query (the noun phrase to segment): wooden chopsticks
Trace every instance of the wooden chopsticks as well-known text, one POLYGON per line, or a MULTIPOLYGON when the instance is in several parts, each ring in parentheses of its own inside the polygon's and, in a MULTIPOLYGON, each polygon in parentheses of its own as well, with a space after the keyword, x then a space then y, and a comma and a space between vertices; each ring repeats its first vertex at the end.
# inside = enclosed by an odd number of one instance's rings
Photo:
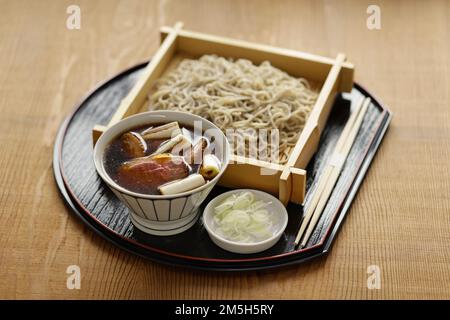
POLYGON ((366 98, 362 97, 358 102, 356 109, 349 118, 339 138, 332 156, 330 160, 318 182, 318 185, 310 204, 305 214, 295 241, 295 247, 299 244, 302 238, 301 248, 305 247, 317 223, 338 179, 343 166, 353 144, 369 105, 371 101, 370 98, 366 98))

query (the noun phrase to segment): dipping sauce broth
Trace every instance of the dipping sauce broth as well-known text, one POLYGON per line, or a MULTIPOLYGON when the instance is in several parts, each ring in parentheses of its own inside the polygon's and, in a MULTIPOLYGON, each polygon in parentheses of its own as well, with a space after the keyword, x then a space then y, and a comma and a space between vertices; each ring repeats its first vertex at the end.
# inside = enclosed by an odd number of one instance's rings
POLYGON ((132 192, 149 195, 161 195, 176 194, 194 189, 206 183, 217 175, 220 170, 221 163, 210 150, 211 140, 201 135, 195 134, 193 128, 179 125, 178 122, 172 122, 134 128, 117 136, 106 148, 103 161, 105 170, 110 177, 120 186, 132 192))

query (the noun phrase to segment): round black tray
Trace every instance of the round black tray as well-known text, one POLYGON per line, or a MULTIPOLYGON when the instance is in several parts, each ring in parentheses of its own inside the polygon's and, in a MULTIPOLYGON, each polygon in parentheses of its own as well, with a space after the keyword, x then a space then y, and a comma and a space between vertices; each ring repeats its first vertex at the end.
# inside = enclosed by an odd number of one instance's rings
MULTIPOLYGON (((190 229, 178 235, 167 237, 149 236, 134 228, 128 216, 128 210, 105 185, 95 171, 92 158, 92 129, 95 124, 107 123, 122 99, 130 90, 146 62, 124 71, 98 86, 84 98, 62 124, 55 143, 53 167, 56 181, 62 196, 69 208, 87 225, 96 233, 121 248, 139 256, 167 264, 202 269, 228 271, 264 269, 298 263, 325 254, 329 249, 371 162, 388 126, 391 116, 389 110, 363 88, 356 84, 351 94, 338 95, 326 127, 322 135, 319 149, 307 168, 308 177, 305 207, 307 207, 316 186, 316 182, 351 111, 353 102, 363 95, 372 97, 372 102, 338 181, 309 242, 307 248, 300 250, 294 248, 293 243, 303 212, 302 205, 288 204, 289 220, 288 227, 280 240, 274 247, 259 254, 247 255, 232 254, 221 249, 212 243, 202 225, 201 219, 190 229)), ((209 199, 227 190, 222 187, 215 187, 209 199)))

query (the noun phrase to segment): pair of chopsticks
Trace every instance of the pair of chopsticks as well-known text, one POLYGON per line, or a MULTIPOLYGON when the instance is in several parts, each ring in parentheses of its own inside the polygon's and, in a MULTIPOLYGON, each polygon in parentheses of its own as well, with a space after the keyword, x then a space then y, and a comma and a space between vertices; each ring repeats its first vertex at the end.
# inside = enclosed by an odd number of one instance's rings
POLYGON ((332 156, 330 160, 318 182, 318 185, 310 204, 306 211, 300 227, 299 231, 295 240, 295 246, 299 245, 301 238, 302 240, 300 245, 301 249, 305 247, 315 227, 321 216, 327 202, 337 181, 344 164, 356 137, 371 100, 367 98, 362 97, 358 102, 356 109, 349 118, 339 138, 332 156))

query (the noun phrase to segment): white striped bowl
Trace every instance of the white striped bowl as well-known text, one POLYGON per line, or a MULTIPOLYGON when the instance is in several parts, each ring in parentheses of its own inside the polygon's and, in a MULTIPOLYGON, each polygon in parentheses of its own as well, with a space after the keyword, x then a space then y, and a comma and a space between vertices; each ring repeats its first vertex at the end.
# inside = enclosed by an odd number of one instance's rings
POLYGON ((191 114, 174 111, 151 111, 128 117, 107 129, 101 136, 94 147, 94 161, 97 172, 114 193, 130 210, 130 218, 135 227, 148 234, 165 236, 181 233, 196 223, 199 216, 199 208, 226 169, 229 161, 230 147, 225 135, 214 124, 203 118, 191 114), (111 179, 105 170, 103 161, 105 150, 109 143, 120 134, 132 128, 157 123, 171 122, 176 121, 183 125, 193 127, 195 121, 201 121, 203 131, 214 130, 215 135, 216 153, 223 165, 219 174, 205 185, 190 191, 174 195, 151 195, 132 192, 120 186, 111 179))

